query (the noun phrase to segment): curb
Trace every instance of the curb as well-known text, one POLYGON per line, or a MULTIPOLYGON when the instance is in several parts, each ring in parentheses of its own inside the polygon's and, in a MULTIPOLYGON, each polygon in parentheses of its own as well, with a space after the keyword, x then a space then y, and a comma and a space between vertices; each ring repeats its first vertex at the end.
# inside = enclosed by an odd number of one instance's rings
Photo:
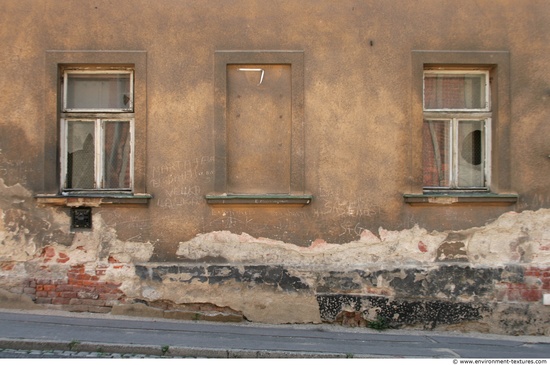
POLYGON ((170 346, 164 353, 162 347, 147 345, 119 344, 83 342, 68 343, 55 341, 19 340, 0 338, 0 349, 52 351, 88 352, 145 355, 166 358, 178 357, 201 358, 347 358, 349 355, 339 353, 297 352, 289 351, 267 350, 225 349, 216 349, 170 346))

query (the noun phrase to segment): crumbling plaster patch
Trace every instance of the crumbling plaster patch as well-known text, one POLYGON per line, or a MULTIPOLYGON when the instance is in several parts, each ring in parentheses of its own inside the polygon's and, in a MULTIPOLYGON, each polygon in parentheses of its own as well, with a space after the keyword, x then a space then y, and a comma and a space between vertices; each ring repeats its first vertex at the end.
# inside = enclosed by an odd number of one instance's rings
MULTIPOLYGON (((66 278, 68 268, 72 265, 83 264, 93 270, 102 263, 117 262, 128 263, 148 261, 153 253, 153 244, 146 242, 129 242, 118 240, 116 231, 105 223, 100 214, 94 214, 94 230, 70 232, 70 218, 61 208, 43 207, 37 210, 31 192, 20 185, 6 186, 3 179, 0 179, 0 261, 2 265, 0 272, 3 287, 15 287, 28 278, 40 278, 45 276, 53 280, 62 280, 66 278)), ((135 276, 133 266, 126 274, 121 265, 111 276, 121 280, 135 276)))
POLYGON ((24 261, 33 255, 36 249, 35 244, 28 234, 29 230, 26 226, 18 224, 12 217, 17 216, 22 222, 27 218, 21 208, 27 202, 32 199, 31 193, 19 184, 11 186, 6 186, 3 179, 0 178, 0 261, 12 260, 17 261, 24 261))
POLYGON ((254 322, 273 323, 320 323, 319 309, 315 296, 308 292, 286 292, 281 290, 267 289, 263 286, 256 286, 245 283, 228 282, 213 285, 206 282, 194 282, 183 285, 176 281, 165 280, 157 283, 149 281, 143 287, 140 297, 147 301, 154 301, 160 299, 168 300, 178 303, 212 303, 221 307, 227 307, 237 311, 241 311, 247 319, 254 322))
POLYGON ((498 268, 508 264, 514 264, 545 267, 550 261, 550 210, 510 212, 483 226, 458 231, 430 232, 418 226, 398 232, 381 228, 375 233, 364 229, 357 240, 342 244, 334 244, 317 238, 308 248, 286 242, 227 231, 214 231, 201 234, 186 242, 177 243, 177 250, 174 264, 152 262, 155 243, 119 240, 115 226, 105 223, 99 208, 94 214, 93 230, 71 232, 69 218, 62 208, 41 207, 37 212, 30 193, 20 186, 6 187, 0 179, 0 238, 0 279, 4 288, 15 288, 28 278, 45 277, 51 280, 65 280, 72 265, 83 265, 85 271, 91 275, 100 269, 102 281, 116 283, 126 298, 146 301, 167 300, 177 303, 211 303, 241 312, 248 320, 273 323, 317 323, 321 320, 316 295, 331 295, 344 294, 383 297, 393 300, 412 299, 476 304, 480 295, 490 300, 501 298, 498 290, 514 298, 527 298, 528 290, 540 288, 541 284, 533 278, 523 283, 508 282, 498 268), (494 287, 494 280, 507 281, 499 287, 494 287), (140 268, 147 267, 150 274, 140 274, 140 268), (450 277, 461 278, 455 282, 445 282, 450 277), (520 297, 510 290, 517 288, 520 297))
POLYGON ((202 234, 186 242, 180 242, 176 254, 179 259, 200 262, 210 258, 219 258, 226 262, 237 264, 249 264, 256 263, 302 267, 311 266, 342 269, 371 264, 378 265, 382 264, 401 265, 430 264, 436 261, 455 261, 457 254, 449 255, 437 250, 445 245, 460 253, 469 264, 484 265, 498 265, 514 263, 547 264, 550 260, 550 250, 546 249, 550 244, 550 234, 546 227, 550 226, 550 210, 543 209, 536 211, 508 212, 487 225, 454 232, 429 232, 417 226, 410 229, 399 231, 391 231, 380 228, 377 236, 365 229, 358 240, 343 244, 331 244, 318 239, 308 247, 300 247, 292 244, 265 238, 255 238, 245 233, 239 235, 226 231, 218 231, 202 234))

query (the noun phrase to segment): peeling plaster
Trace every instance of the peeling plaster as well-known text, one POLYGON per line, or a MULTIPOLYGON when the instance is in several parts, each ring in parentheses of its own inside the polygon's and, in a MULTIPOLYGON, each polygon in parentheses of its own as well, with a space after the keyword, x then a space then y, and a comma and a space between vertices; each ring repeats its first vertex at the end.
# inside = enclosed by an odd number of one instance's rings
MULTIPOLYGON (((418 323, 430 327, 440 323, 453 326, 461 323, 481 321, 492 331, 491 320, 503 310, 501 303, 535 299, 544 286, 540 275, 527 276, 524 265, 545 267, 550 260, 550 210, 510 212, 483 226, 457 231, 429 231, 416 225, 409 229, 394 231, 380 227, 376 233, 363 228, 357 240, 342 244, 315 239, 308 248, 274 239, 222 231, 206 232, 184 242, 174 243, 175 254, 173 263, 152 262, 156 242, 140 242, 118 239, 117 225, 108 225, 99 209, 95 212, 93 230, 69 231, 70 218, 62 208, 44 207, 36 214, 29 192, 19 185, 6 187, 0 179, 0 192, 5 194, 0 201, 0 261, 2 265, 0 273, 3 288, 15 291, 30 277, 66 282, 68 272, 83 265, 85 274, 94 275, 101 270, 98 285, 115 285, 126 300, 125 304, 169 301, 175 305, 190 303, 208 303, 240 312, 248 320, 269 323, 315 323, 342 317, 338 312, 326 318, 319 298, 330 296, 342 299, 340 311, 354 311, 345 298, 361 298, 356 300, 364 304, 353 317, 360 322, 374 320, 381 311, 396 318, 394 322, 399 324, 418 323), (438 308, 453 310, 452 315, 443 318, 438 308), (419 316, 406 317, 409 309, 419 316)), ((531 311, 517 309, 514 313, 518 321, 531 311)), ((495 332, 502 331, 513 322, 502 320, 495 332)), ((539 331, 540 324, 524 327, 527 332, 539 331)), ((117 300, 106 300, 111 305, 119 305, 117 300)))
POLYGON ((550 251, 539 249, 550 243, 546 226, 550 226, 550 210, 542 209, 536 212, 528 211, 520 213, 510 212, 503 215, 488 225, 455 232, 429 232, 417 226, 401 231, 390 231, 380 228, 379 237, 367 230, 363 231, 359 240, 343 244, 332 244, 317 239, 310 247, 300 247, 292 244, 265 238, 255 238, 245 233, 239 235, 226 231, 219 231, 202 234, 186 242, 179 242, 176 254, 179 259, 199 262, 214 258, 223 258, 224 262, 237 263, 259 263, 275 265, 298 266, 349 267, 379 264, 428 264, 436 261, 462 261, 474 264, 502 264, 516 262, 546 264, 550 259, 550 251))

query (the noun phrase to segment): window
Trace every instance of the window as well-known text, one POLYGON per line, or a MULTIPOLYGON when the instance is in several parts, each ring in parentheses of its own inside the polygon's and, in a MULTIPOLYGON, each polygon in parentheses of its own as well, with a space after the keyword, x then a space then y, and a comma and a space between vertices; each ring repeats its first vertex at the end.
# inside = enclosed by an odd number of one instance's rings
POLYGON ((510 158, 511 113, 510 82, 510 52, 504 51, 413 50, 411 60, 412 79, 411 88, 411 117, 408 124, 410 137, 408 148, 410 158, 407 180, 407 192, 402 195, 406 204, 439 206, 471 204, 492 205, 505 205, 518 203, 518 196, 512 186, 510 158))
POLYGON ((147 205, 152 197, 147 191, 147 52, 138 50, 47 50, 45 56, 45 101, 43 127, 44 139, 44 168, 41 176, 37 176, 37 181, 42 180, 41 192, 34 195, 38 203, 42 205, 68 206, 72 207, 87 206, 147 205))
POLYGON ((490 79, 488 70, 455 70, 425 69, 423 83, 423 115, 422 138, 423 185, 425 190, 443 190, 447 189, 470 190, 487 190, 490 185, 491 115, 490 79))
POLYGON ((129 191, 133 190, 134 142, 133 69, 71 69, 63 69, 62 86, 62 105, 60 131, 61 167, 61 184, 63 192, 93 191, 129 191))

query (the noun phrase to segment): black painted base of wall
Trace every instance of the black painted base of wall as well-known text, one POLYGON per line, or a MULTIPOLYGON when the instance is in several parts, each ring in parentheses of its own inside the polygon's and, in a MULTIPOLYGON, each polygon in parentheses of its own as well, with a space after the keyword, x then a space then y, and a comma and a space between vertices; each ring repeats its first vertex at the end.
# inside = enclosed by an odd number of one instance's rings
POLYGON ((431 300, 423 301, 391 300, 385 297, 375 296, 348 295, 342 294, 328 295, 317 295, 322 321, 330 323, 339 323, 354 326, 367 326, 374 323, 392 328, 421 325, 426 329, 433 329, 439 324, 455 324, 470 321, 481 320, 483 312, 489 312, 489 307, 484 305, 465 303, 457 303, 431 300))

